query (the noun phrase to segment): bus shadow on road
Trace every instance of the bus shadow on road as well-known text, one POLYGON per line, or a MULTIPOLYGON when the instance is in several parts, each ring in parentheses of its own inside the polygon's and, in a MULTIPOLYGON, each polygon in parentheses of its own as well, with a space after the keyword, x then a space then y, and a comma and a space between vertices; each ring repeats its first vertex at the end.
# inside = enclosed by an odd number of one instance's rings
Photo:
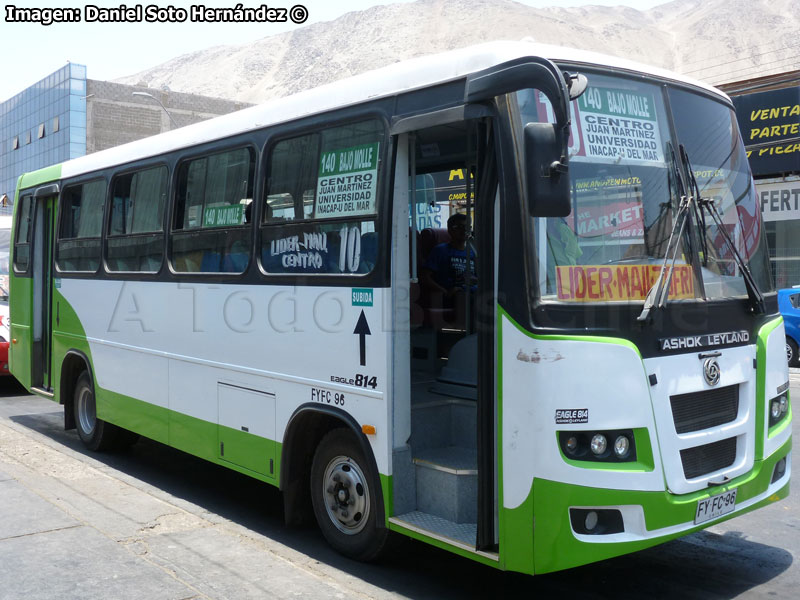
POLYGON ((517 598, 540 593, 546 598, 566 595, 579 598, 673 598, 722 599, 740 596, 775 579, 791 567, 794 558, 788 551, 749 540, 734 531, 721 534, 704 531, 636 553, 560 572, 533 577, 498 571, 414 540, 395 537, 388 553, 378 564, 363 564, 346 559, 329 548, 315 526, 289 527, 284 524, 282 497, 277 488, 150 440, 142 439, 126 451, 118 453, 92 453, 84 449, 74 431, 64 431, 61 411, 12 416, 13 421, 142 483, 162 490, 177 500, 190 503, 325 564, 394 594, 413 599, 482 598, 517 598))
POLYGON ((6 376, 0 377, 0 398, 24 395, 28 394, 27 390, 12 376, 6 376))

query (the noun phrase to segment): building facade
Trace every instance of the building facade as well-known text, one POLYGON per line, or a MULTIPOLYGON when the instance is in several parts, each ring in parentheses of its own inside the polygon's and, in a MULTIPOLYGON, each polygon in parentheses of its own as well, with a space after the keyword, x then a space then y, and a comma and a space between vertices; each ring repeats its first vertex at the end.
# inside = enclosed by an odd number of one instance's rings
POLYGON ((736 108, 738 124, 746 147, 758 194, 770 249, 771 264, 778 289, 800 285, 800 70, 776 75, 721 86, 731 97, 736 108))
POLYGON ((0 214, 10 214, 17 180, 21 174, 91 153, 238 110, 250 104, 203 96, 88 79, 86 66, 70 63, 0 104, 0 200, 0 214))
POLYGON ((0 214, 10 212, 17 180, 22 173, 84 155, 86 151, 86 66, 70 63, 0 104, 0 197, 7 196, 6 207, 0 207, 0 214))

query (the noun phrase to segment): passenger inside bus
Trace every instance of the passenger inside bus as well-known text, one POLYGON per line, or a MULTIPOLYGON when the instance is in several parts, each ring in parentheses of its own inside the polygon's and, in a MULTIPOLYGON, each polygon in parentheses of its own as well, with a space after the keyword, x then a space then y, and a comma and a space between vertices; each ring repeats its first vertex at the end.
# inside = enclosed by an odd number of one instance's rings
POLYGON ((423 264, 420 275, 423 283, 430 291, 439 292, 445 299, 451 303, 454 296, 467 290, 473 291, 477 288, 475 253, 471 246, 469 250, 469 261, 467 257, 467 218, 465 214, 457 213, 450 216, 447 222, 447 228, 450 240, 434 247, 423 264), (469 264, 469 276, 465 275, 469 264))

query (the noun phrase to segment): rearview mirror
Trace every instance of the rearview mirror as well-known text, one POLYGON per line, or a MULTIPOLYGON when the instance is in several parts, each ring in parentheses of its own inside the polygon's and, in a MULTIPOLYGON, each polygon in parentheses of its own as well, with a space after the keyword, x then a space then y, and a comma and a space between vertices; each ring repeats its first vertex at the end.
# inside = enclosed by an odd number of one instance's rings
POLYGON ((564 217, 570 214, 571 210, 569 181, 566 157, 562 155, 563 143, 556 124, 535 122, 526 124, 524 131, 525 169, 528 206, 530 214, 535 217, 564 217))

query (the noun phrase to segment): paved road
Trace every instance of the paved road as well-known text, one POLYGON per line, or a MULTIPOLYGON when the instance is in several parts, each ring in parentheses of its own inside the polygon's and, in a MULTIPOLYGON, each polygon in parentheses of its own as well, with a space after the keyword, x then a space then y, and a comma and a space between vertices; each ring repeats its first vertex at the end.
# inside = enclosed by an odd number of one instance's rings
MULTIPOLYGON (((800 493, 762 510, 653 549, 569 571, 534 578, 493 570, 411 540, 400 540, 387 558, 375 566, 348 561, 330 550, 314 528, 287 528, 282 523, 281 497, 274 488, 149 441, 141 441, 125 454, 90 454, 83 449, 74 432, 63 432, 61 409, 47 400, 25 395, 23 389, 5 382, 0 389, 0 600, 72 599, 305 598, 402 598, 425 599, 534 596, 577 598, 798 598, 800 567, 793 562, 800 554, 800 493)), ((800 399, 800 374, 792 374, 792 395, 800 399)), ((794 423, 795 440, 800 429, 800 417, 794 423)))

